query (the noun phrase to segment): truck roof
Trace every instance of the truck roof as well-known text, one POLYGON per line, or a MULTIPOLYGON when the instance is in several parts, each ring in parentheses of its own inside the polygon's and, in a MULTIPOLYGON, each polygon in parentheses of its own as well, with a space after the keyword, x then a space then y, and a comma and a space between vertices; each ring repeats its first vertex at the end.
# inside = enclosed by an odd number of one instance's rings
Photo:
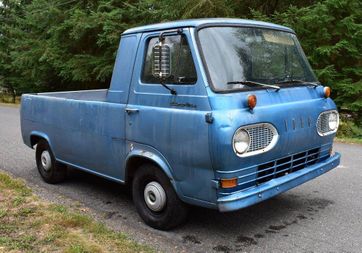
POLYGON ((131 28, 125 31, 122 35, 154 31, 161 30, 175 29, 179 28, 192 27, 197 27, 211 25, 209 26, 216 25, 236 25, 258 27, 267 28, 272 29, 281 30, 293 33, 296 33, 292 29, 287 27, 271 23, 259 21, 243 19, 221 18, 206 18, 204 19, 193 19, 183 20, 168 22, 154 24, 142 26, 131 28))

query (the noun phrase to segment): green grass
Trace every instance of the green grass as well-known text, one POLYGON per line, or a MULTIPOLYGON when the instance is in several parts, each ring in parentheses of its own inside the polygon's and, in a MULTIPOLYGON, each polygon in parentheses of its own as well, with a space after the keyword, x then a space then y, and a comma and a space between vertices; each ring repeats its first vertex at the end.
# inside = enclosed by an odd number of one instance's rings
POLYGON ((105 252, 154 252, 149 247, 138 244, 131 240, 125 234, 113 231, 89 216, 84 214, 79 210, 70 209, 64 206, 52 204, 41 200, 33 194, 23 181, 11 178, 8 174, 0 173, 0 252, 64 252, 68 253, 105 252))
POLYGON ((362 144, 362 140, 361 138, 345 137, 337 137, 336 140, 338 142, 353 144, 362 144))

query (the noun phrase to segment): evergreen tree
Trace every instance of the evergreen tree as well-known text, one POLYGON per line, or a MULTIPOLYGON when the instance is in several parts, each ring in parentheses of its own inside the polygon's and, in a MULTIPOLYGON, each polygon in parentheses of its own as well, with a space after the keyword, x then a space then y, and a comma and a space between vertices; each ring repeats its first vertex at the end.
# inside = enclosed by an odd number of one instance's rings
POLYGON ((295 30, 307 55, 321 82, 332 87, 334 98, 339 108, 353 115, 355 121, 362 127, 362 4, 360 0, 305 0, 301 1, 281 0, 188 0, 181 1, 169 0, 62 0, 1 0, 0 8, 0 86, 4 87, 14 96, 23 92, 51 91, 102 88, 107 88, 112 74, 114 61, 121 33, 128 28, 146 24, 190 18, 219 17, 249 18, 269 21, 291 27, 295 30))

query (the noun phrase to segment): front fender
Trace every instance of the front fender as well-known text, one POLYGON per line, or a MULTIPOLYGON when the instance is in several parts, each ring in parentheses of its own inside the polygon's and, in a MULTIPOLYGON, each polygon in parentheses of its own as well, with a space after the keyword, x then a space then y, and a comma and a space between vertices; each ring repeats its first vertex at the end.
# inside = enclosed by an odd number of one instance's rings
POLYGON ((128 174, 132 168, 130 168, 127 166, 132 158, 139 157, 147 159, 157 164, 162 171, 168 176, 173 187, 176 193, 181 200, 187 203, 216 209, 217 207, 215 203, 213 203, 190 197, 185 196, 181 188, 181 182, 176 180, 173 174, 172 168, 166 159, 159 151, 154 148, 150 146, 138 143, 132 142, 127 142, 128 155, 125 160, 125 181, 128 174))
POLYGON ((39 131, 32 131, 29 136, 29 143, 32 149, 33 147, 33 146, 31 142, 31 140, 33 137, 37 137, 43 139, 45 139, 48 143, 51 149, 52 150, 53 150, 51 141, 50 140, 50 139, 47 134, 44 133, 39 131))
POLYGON ((170 179, 173 185, 175 186, 174 178, 172 172, 171 167, 164 156, 158 151, 154 148, 150 146, 142 144, 132 142, 128 142, 127 145, 128 149, 128 153, 126 158, 125 161, 125 166, 126 170, 130 169, 132 168, 127 168, 127 164, 128 165, 130 160, 135 157, 139 157, 147 159, 157 164, 160 168, 170 179))

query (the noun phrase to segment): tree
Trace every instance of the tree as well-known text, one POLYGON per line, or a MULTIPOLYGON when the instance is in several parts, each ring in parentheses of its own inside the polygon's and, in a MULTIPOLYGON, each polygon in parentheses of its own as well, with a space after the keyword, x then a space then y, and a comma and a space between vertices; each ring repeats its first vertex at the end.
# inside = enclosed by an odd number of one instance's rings
POLYGON ((22 12, 21 7, 22 2, 13 0, 3 0, 0 5, 0 23, 2 24, 0 27, 0 86, 4 88, 11 94, 13 102, 15 102, 16 92, 18 87, 18 83, 16 81, 16 74, 14 70, 14 66, 12 65, 11 54, 12 50, 11 46, 14 42, 11 35, 16 22, 15 20, 18 14, 22 12))
POLYGON ((362 11, 362 3, 358 0, 325 0, 306 7, 300 8, 292 6, 282 12, 277 12, 269 17, 257 11, 253 12, 254 17, 292 27, 296 31, 304 49, 319 79, 322 83, 330 86, 334 90, 332 94, 339 108, 354 114, 357 123, 362 127, 362 11))

